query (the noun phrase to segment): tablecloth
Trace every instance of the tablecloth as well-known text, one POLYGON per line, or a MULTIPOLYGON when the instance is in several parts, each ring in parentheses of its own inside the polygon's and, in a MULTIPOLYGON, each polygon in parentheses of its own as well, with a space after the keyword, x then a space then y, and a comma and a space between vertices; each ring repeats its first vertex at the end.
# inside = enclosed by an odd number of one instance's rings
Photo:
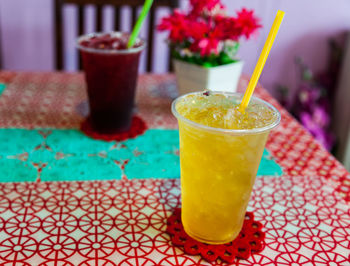
MULTIPOLYGON (((176 95, 176 85, 173 75, 140 75, 136 105, 137 113, 146 123, 149 129, 145 134, 127 142, 114 142, 108 143, 92 140, 80 143, 81 136, 78 130, 88 111, 83 74, 1 72, 0 81, 5 86, 0 97, 0 142, 9 144, 1 146, 0 163, 6 165, 8 180, 1 180, 0 187, 0 264, 9 265, 210 265, 199 257, 185 255, 182 250, 172 246, 165 231, 166 219, 181 202, 179 180, 175 171, 178 167, 178 147, 176 119, 170 114, 170 103, 176 95), (82 164, 89 160, 90 169, 71 168, 69 164, 57 165, 75 158, 82 164), (22 180, 13 175, 13 161, 17 169, 23 167, 22 175, 35 182, 12 182, 22 180), (51 176, 52 180, 73 180, 64 182, 41 180, 45 176, 51 176), (160 156, 143 158, 144 154, 154 154, 161 151, 160 156), (57 146, 64 138, 66 145, 57 146)), ((331 265, 349 265, 350 253, 350 205, 350 175, 339 162, 325 150, 262 87, 258 86, 255 94, 278 108, 282 115, 281 124, 270 134, 265 155, 266 168, 274 171, 262 171, 256 181, 248 210, 253 212, 257 220, 264 224, 266 234, 265 249, 248 260, 236 261, 242 265, 331 265)), ((246 87, 248 80, 244 76, 239 83, 240 89, 246 87)))

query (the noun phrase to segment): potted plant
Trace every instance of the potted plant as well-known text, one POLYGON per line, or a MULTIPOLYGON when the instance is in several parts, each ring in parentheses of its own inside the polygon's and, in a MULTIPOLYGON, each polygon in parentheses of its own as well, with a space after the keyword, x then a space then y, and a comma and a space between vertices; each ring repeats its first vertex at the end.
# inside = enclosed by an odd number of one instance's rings
POLYGON ((239 40, 243 37, 249 39, 261 26, 253 11, 244 8, 237 12, 237 16, 228 16, 226 8, 219 0, 190 0, 190 7, 188 12, 183 12, 177 9, 169 16, 162 18, 161 22, 158 26, 158 31, 169 31, 168 41, 172 54, 176 77, 180 94, 205 89, 235 92, 242 70, 243 62, 235 57, 239 47, 239 40))

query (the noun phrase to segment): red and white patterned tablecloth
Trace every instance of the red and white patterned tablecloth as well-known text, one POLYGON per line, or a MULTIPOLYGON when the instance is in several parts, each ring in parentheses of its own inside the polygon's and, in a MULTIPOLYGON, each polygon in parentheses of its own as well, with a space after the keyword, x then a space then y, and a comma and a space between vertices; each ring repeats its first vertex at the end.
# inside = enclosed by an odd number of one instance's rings
MULTIPOLYGON (((180 206, 180 184, 178 179, 133 179, 129 180, 83 181, 70 182, 0 183, 0 265, 210 265, 198 257, 185 255, 181 250, 169 244, 169 236, 165 233, 166 219, 175 207, 180 206)), ((271 133, 267 145, 268 150, 284 171, 281 177, 264 176, 257 179, 248 209, 254 212, 255 219, 264 224, 266 234, 265 249, 259 254, 255 254, 248 260, 236 261, 242 265, 307 265, 350 265, 350 175, 339 162, 319 145, 263 88, 257 87, 256 95, 270 102, 280 110, 282 117, 281 125, 271 133)), ((6 83, 7 87, 0 98, 0 128, 79 128, 86 112, 86 97, 83 76, 79 74, 57 73, 25 73, 1 72, 0 83, 6 83)), ((173 75, 141 75, 139 81, 137 100, 138 115, 145 120, 149 128, 165 128, 176 129, 176 121, 170 113, 171 98, 177 93, 173 75)), ((248 80, 243 76, 239 86, 244 89, 248 80)))

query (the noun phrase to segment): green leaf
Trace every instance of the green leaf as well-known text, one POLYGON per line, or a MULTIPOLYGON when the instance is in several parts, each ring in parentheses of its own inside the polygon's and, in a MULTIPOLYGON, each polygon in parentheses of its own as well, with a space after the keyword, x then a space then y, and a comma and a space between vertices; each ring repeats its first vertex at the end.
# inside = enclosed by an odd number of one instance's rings
POLYGON ((226 53, 225 52, 221 52, 220 54, 219 61, 221 65, 229 64, 235 62, 235 60, 234 60, 226 53))
POLYGON ((202 66, 208 68, 212 67, 212 64, 209 62, 204 62, 202 66))

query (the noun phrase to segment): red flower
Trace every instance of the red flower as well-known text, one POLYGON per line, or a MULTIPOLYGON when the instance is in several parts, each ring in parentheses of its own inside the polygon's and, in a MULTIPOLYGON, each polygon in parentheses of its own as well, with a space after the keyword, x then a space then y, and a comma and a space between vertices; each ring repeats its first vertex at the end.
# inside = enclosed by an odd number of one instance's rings
POLYGON ((254 16, 254 12, 255 11, 251 10, 250 11, 244 8, 239 12, 237 12, 238 17, 237 18, 235 24, 236 22, 236 27, 240 29, 243 36, 244 34, 246 38, 249 38, 257 29, 261 27, 262 26, 258 23, 258 19, 254 16))
POLYGON ((187 37, 188 39, 188 23, 186 15, 182 14, 179 10, 175 10, 173 14, 167 17, 162 18, 161 23, 157 26, 158 30, 163 31, 168 30, 170 31, 169 38, 172 42, 183 42, 187 37))
POLYGON ((227 17, 219 16, 215 18, 215 27, 213 30, 212 34, 216 36, 218 39, 223 40, 229 40, 238 41, 239 38, 241 34, 241 30, 237 25, 236 19, 231 17, 227 17))
POLYGON ((192 16, 211 15, 209 14, 213 15, 213 12, 218 12, 227 8, 222 4, 220 0, 190 0, 190 3, 192 7, 190 14, 192 16))
POLYGON ((208 56, 214 54, 218 56, 224 47, 224 42, 228 40, 238 42, 240 37, 244 36, 248 38, 262 26, 258 23, 258 19, 254 16, 254 12, 244 8, 237 13, 237 17, 231 17, 225 16, 221 13, 225 8, 220 0, 190 0, 191 8, 188 14, 181 13, 179 10, 175 10, 173 14, 162 19, 157 29, 164 31, 169 31, 169 40, 180 53, 185 49, 189 49, 192 53, 198 53, 202 56, 208 56))
POLYGON ((219 48, 218 50, 219 44, 219 40, 215 38, 203 38, 199 40, 197 40, 191 45, 190 49, 194 52, 199 52, 201 56, 208 56, 212 54, 218 54, 219 52, 219 48))
POLYGON ((198 20, 200 21, 192 21, 188 23, 188 36, 192 38, 194 40, 199 40, 207 36, 207 35, 211 30, 210 26, 209 24, 202 20, 198 20))

